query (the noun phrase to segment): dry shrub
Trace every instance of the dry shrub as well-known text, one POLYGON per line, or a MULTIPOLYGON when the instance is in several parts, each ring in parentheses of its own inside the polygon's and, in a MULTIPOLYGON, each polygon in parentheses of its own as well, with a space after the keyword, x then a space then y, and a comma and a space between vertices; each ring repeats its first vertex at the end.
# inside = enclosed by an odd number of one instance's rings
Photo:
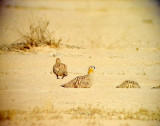
POLYGON ((60 39, 56 41, 55 37, 51 35, 55 34, 54 33, 49 31, 48 29, 49 21, 48 21, 44 19, 40 19, 35 22, 30 24, 32 25, 29 26, 29 31, 28 33, 24 33, 20 32, 21 35, 24 42, 31 46, 35 46, 48 45, 52 47, 54 47, 58 48, 60 44, 61 39, 60 39))
POLYGON ((32 22, 29 26, 29 30, 30 31, 26 32, 19 31, 19 33, 21 37, 18 41, 18 43, 14 43, 8 46, 6 45, 1 45, 0 48, 1 51, 13 51, 20 50, 25 51, 30 49, 34 47, 45 46, 49 46, 53 48, 59 48, 60 46, 61 39, 57 39, 55 38, 55 34, 52 32, 48 30, 49 22, 48 20, 44 19, 40 18, 42 19, 37 19, 37 20, 32 22))

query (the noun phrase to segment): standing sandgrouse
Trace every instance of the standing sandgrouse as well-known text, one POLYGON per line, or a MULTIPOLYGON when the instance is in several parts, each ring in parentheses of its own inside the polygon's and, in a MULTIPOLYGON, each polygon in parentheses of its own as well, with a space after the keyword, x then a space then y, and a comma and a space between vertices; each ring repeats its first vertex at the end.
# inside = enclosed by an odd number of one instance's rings
POLYGON ((57 77, 57 79, 59 79, 58 76, 62 76, 62 79, 66 76, 68 75, 67 68, 67 66, 65 64, 61 63, 61 61, 59 57, 58 59, 57 57, 56 62, 53 67, 53 72, 57 77))
POLYGON ((88 69, 88 74, 83 76, 79 76, 75 78, 69 82, 65 84, 61 85, 62 87, 69 88, 90 88, 92 84, 93 79, 93 75, 95 67, 94 66, 90 66, 88 69))

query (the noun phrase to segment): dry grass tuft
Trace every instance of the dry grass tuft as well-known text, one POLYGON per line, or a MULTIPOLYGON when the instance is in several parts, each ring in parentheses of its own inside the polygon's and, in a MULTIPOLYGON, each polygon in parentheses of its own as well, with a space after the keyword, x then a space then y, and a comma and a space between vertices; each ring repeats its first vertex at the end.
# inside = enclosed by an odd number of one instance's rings
POLYGON ((70 109, 64 112, 67 114, 71 115, 71 118, 76 119, 99 119, 116 120, 114 119, 123 120, 155 120, 160 121, 160 110, 158 107, 156 111, 149 110, 144 108, 140 108, 139 110, 135 111, 131 111, 127 110, 129 111, 121 110, 115 110, 94 107, 78 107, 76 108, 70 109))
POLYGON ((44 46, 48 46, 52 48, 59 48, 60 46, 60 42, 62 41, 61 39, 57 39, 56 40, 55 35, 54 33, 49 31, 48 29, 49 23, 50 22, 45 19, 37 19, 37 20, 30 24, 29 28, 29 32, 21 32, 19 31, 21 37, 18 41, 18 43, 14 43, 10 45, 1 45, 0 48, 1 51, 18 51, 16 50, 26 51, 32 49, 34 47, 44 46))
POLYGON ((87 119, 94 120, 98 119, 103 120, 151 120, 160 121, 160 108, 156 108, 158 109, 154 111, 153 110, 149 110, 144 108, 140 108, 140 109, 136 111, 128 110, 119 110, 109 109, 105 109, 102 107, 97 107, 90 106, 78 107, 66 110, 62 110, 56 109, 51 105, 52 106, 40 107, 36 107, 31 110, 27 111, 15 110, 1 110, 0 113, 0 121, 11 120, 32 120, 32 119, 37 121, 42 120, 47 120, 45 119, 54 120, 61 120, 65 118, 70 119, 87 119))
POLYGON ((33 108, 32 113, 33 114, 37 114, 44 113, 48 114, 57 113, 58 111, 52 106, 54 105, 49 105, 47 106, 39 108, 41 107, 37 107, 33 108))

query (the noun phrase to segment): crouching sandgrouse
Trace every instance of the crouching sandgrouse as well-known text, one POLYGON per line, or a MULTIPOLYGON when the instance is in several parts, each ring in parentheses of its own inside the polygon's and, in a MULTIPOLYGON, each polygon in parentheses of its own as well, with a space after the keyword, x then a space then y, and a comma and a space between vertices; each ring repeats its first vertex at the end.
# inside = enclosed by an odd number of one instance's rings
POLYGON ((129 80, 124 81, 121 85, 120 85, 115 88, 140 88, 139 84, 137 82, 129 80))
POLYGON ((152 87, 152 89, 160 89, 160 85, 156 87, 152 87))
POLYGON ((92 84, 93 79, 93 75, 95 67, 94 66, 90 66, 88 69, 88 74, 83 76, 79 76, 75 78, 69 82, 65 84, 61 85, 62 87, 69 88, 90 88, 92 84))
POLYGON ((67 68, 67 66, 65 64, 61 63, 61 61, 59 57, 58 59, 57 57, 56 62, 53 67, 53 72, 57 77, 58 80, 60 78, 57 76, 62 76, 62 79, 66 76, 68 75, 67 68))

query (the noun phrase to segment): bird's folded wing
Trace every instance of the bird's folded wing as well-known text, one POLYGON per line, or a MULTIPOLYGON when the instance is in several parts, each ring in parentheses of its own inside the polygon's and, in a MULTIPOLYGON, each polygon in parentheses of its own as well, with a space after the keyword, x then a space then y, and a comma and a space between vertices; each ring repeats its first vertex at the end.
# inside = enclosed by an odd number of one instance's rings
POLYGON ((53 71, 54 73, 58 73, 60 69, 58 66, 53 66, 53 71))

